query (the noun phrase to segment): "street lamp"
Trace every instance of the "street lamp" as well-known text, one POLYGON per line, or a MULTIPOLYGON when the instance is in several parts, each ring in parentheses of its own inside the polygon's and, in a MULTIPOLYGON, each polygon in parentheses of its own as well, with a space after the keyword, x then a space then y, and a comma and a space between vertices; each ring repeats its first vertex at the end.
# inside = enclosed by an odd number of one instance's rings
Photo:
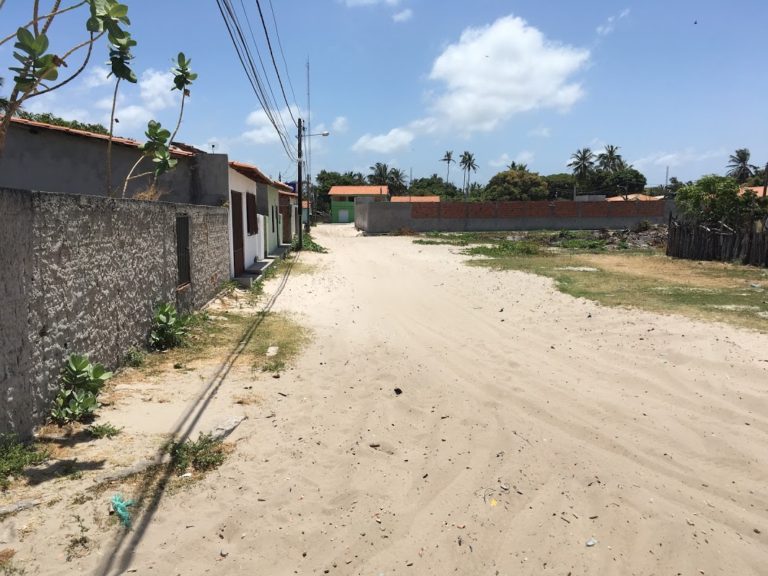
MULTIPOLYGON (((298 250, 303 249, 303 203, 302 164, 303 160, 302 145, 303 120, 299 117, 298 122, 298 176, 297 185, 299 212, 298 246, 298 250)), ((322 132, 314 134, 304 134, 303 136, 309 137, 314 136, 322 136, 326 137, 330 134, 327 130, 322 132)), ((309 230, 309 205, 308 207, 306 228, 309 230)))

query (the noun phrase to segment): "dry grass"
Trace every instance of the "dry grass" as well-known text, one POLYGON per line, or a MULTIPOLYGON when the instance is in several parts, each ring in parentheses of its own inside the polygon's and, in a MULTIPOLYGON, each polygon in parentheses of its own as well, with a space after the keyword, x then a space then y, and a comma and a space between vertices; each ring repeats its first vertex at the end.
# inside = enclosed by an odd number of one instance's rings
POLYGON ((575 297, 587 298, 608 306, 632 307, 659 313, 675 313, 699 320, 721 322, 760 331, 768 331, 768 271, 756 268, 729 264, 673 259, 656 251, 615 254, 593 254, 561 252, 556 254, 506 254, 471 260, 469 264, 497 269, 512 269, 551 277, 559 290, 575 297))

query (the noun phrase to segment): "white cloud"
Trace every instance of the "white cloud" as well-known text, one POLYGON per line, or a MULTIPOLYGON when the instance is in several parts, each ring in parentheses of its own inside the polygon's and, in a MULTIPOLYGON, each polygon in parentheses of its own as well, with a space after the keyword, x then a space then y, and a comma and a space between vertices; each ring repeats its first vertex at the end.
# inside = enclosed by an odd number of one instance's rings
POLYGON ((668 152, 664 151, 657 152, 633 161, 631 164, 640 169, 656 166, 668 166, 673 168, 716 158, 726 158, 728 153, 724 149, 703 151, 697 151, 692 148, 686 148, 688 149, 668 152))
POLYGON ((510 156, 506 153, 503 153, 498 159, 489 161, 488 164, 493 167, 501 167, 510 165, 511 160, 510 156))
POLYGON ((179 93, 171 90, 173 86, 173 75, 169 72, 161 72, 150 68, 143 72, 139 81, 139 85, 141 97, 144 106, 153 111, 165 109, 173 106, 178 103, 179 93))
POLYGON ((621 20, 627 17, 630 13, 630 9, 627 8, 617 15, 611 16, 602 24, 596 28, 596 32, 601 36, 606 36, 612 33, 615 29, 616 24, 621 20))
POLYGON ((589 51, 568 46, 546 39, 543 34, 520 18, 509 16, 500 19, 487 27, 466 29, 457 43, 448 46, 434 62, 429 78, 445 83, 445 92, 437 98, 433 108, 436 113, 464 131, 491 131, 501 122, 516 114, 540 108, 553 108, 566 111, 584 95, 580 84, 571 80, 571 76, 582 69, 589 59, 589 51))
POLYGON ((349 123, 347 118, 343 116, 340 116, 335 118, 332 124, 332 130, 335 132, 342 133, 347 131, 349 127, 349 123))
POLYGON ((413 140, 415 136, 411 131, 401 128, 396 128, 391 130, 387 134, 372 136, 374 135, 366 134, 359 138, 352 148, 355 151, 360 152, 367 151, 385 154, 392 153, 407 147, 413 140))
MULTIPOLYGON (((267 115, 263 109, 257 109, 249 114, 246 120, 246 124, 252 128, 246 131, 242 134, 242 138, 257 145, 280 142, 278 134, 267 115)), ((283 119, 286 126, 290 126, 291 113, 286 106, 277 112, 283 119)), ((292 108, 293 116, 298 118, 301 112, 296 108, 292 108)))
POLYGON ((549 138, 551 135, 551 130, 547 127, 539 127, 529 131, 528 133, 530 136, 542 138, 549 138))
POLYGON ((503 153, 498 159, 489 161, 488 164, 493 167, 505 167, 510 165, 512 161, 518 164, 528 164, 535 158, 535 154, 529 151, 525 150, 517 154, 513 160, 507 153, 503 153))
MULTIPOLYGON (((125 106, 118 104, 115 114, 120 127, 119 130, 125 130, 130 131, 139 127, 144 126, 154 117, 151 110, 144 106, 134 104, 125 106)), ((105 122, 109 122, 108 116, 105 122)))
POLYGON ((109 77, 110 71, 108 68, 98 66, 88 70, 88 71, 83 74, 82 86, 88 90, 101 87, 112 84, 116 81, 113 77, 109 77))
POLYGON ((587 66, 590 55, 589 50, 566 45, 547 39, 541 32, 518 17, 506 16, 484 27, 466 29, 457 42, 446 47, 434 62, 429 77, 443 87, 430 93, 429 115, 381 136, 365 136, 365 144, 377 138, 391 140, 398 129, 414 135, 441 131, 462 133, 466 135, 479 131, 491 131, 515 115, 533 110, 550 108, 565 112, 584 96, 583 86, 572 78, 587 66))
POLYGON ((403 22, 409 21, 413 15, 413 11, 410 9, 405 9, 401 11, 396 13, 392 17, 393 21, 398 23, 403 22))

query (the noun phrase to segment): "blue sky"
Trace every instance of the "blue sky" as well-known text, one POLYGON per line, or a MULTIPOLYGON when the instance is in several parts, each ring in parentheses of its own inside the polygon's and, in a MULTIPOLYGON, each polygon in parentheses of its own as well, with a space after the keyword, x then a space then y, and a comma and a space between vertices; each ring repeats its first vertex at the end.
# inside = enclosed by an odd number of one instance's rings
MULTIPOLYGON (((570 156, 577 148, 618 144, 625 158, 646 175, 650 184, 663 183, 667 165, 671 175, 688 180, 710 172, 722 173, 734 148, 749 147, 755 165, 768 162, 768 118, 764 106, 768 85, 762 46, 748 30, 750 22, 768 21, 768 4, 763 0, 706 1, 690 0, 629 2, 554 0, 477 0, 473 2, 422 0, 272 0, 292 91, 277 53, 290 103, 307 119, 306 60, 311 62, 311 131, 330 130, 332 136, 312 138, 312 170, 367 171, 374 162, 386 162, 418 177, 446 171, 440 160, 446 150, 474 152, 479 168, 473 178, 483 183, 514 159, 544 174, 565 171, 570 156)), ((138 43, 134 65, 140 77, 140 85, 121 88, 118 134, 140 138, 149 117, 173 125, 179 92, 170 92, 167 75, 173 57, 180 49, 192 58, 192 68, 199 73, 178 139, 209 150, 212 143, 235 159, 256 164, 274 177, 293 178, 296 171, 263 114, 237 59, 214 0, 166 0, 155 2, 129 0, 131 30, 138 43)), ((112 84, 103 78, 107 47, 100 43, 87 74, 51 96, 29 101, 29 111, 51 111, 67 118, 107 123, 112 84)), ((50 33, 53 47, 63 51, 83 36, 83 12, 73 12, 56 22, 50 33)), ((4 38, 29 17, 32 1, 8 0, 0 11, 0 33, 4 38)), ((268 58, 255 0, 243 0, 264 58, 268 58)), ((0 47, 0 74, 10 80, 11 42, 0 47)), ((277 40, 268 0, 261 0, 275 49, 277 40)), ((273 72, 270 79, 280 104, 285 107, 273 72)), ((296 134, 289 114, 281 113, 294 139, 296 134)), ((461 182, 459 171, 453 168, 451 180, 461 182)))

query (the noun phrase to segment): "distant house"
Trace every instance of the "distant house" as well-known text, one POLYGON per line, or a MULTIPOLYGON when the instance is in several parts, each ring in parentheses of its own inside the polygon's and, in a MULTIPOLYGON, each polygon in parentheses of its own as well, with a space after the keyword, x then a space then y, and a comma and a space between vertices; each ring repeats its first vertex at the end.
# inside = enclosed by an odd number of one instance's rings
POLYGON ((389 191, 388 186, 335 186, 330 189, 329 194, 331 201, 331 222, 336 223, 343 223, 354 222, 355 218, 355 202, 367 202, 387 200, 389 196, 389 191))
POLYGON ((631 201, 662 201, 666 198, 663 196, 652 196, 640 193, 633 193, 625 196, 621 195, 607 198, 606 200, 610 202, 631 201))
POLYGON ((392 196, 390 199, 391 202, 396 203, 435 203, 440 202, 441 199, 440 196, 434 195, 426 195, 422 196, 392 196))
MULTIPOLYGON (((258 167, 245 163, 232 161, 229 165, 232 169, 256 183, 255 203, 257 213, 265 216, 264 229, 264 239, 263 254, 258 255, 260 259, 278 254, 281 244, 286 244, 282 240, 282 217, 280 213, 280 194, 286 192, 292 192, 291 187, 283 183, 274 181, 264 174, 258 167)), ((236 242, 237 238, 232 238, 236 242)))
POLYGON ((282 218, 281 237, 282 244, 291 244, 293 240, 293 236, 297 234, 299 225, 298 193, 281 189, 279 192, 280 214, 282 218))
POLYGON ((739 191, 739 194, 742 195, 748 192, 753 192, 756 196, 761 197, 765 196, 766 190, 765 186, 742 186, 739 191))

